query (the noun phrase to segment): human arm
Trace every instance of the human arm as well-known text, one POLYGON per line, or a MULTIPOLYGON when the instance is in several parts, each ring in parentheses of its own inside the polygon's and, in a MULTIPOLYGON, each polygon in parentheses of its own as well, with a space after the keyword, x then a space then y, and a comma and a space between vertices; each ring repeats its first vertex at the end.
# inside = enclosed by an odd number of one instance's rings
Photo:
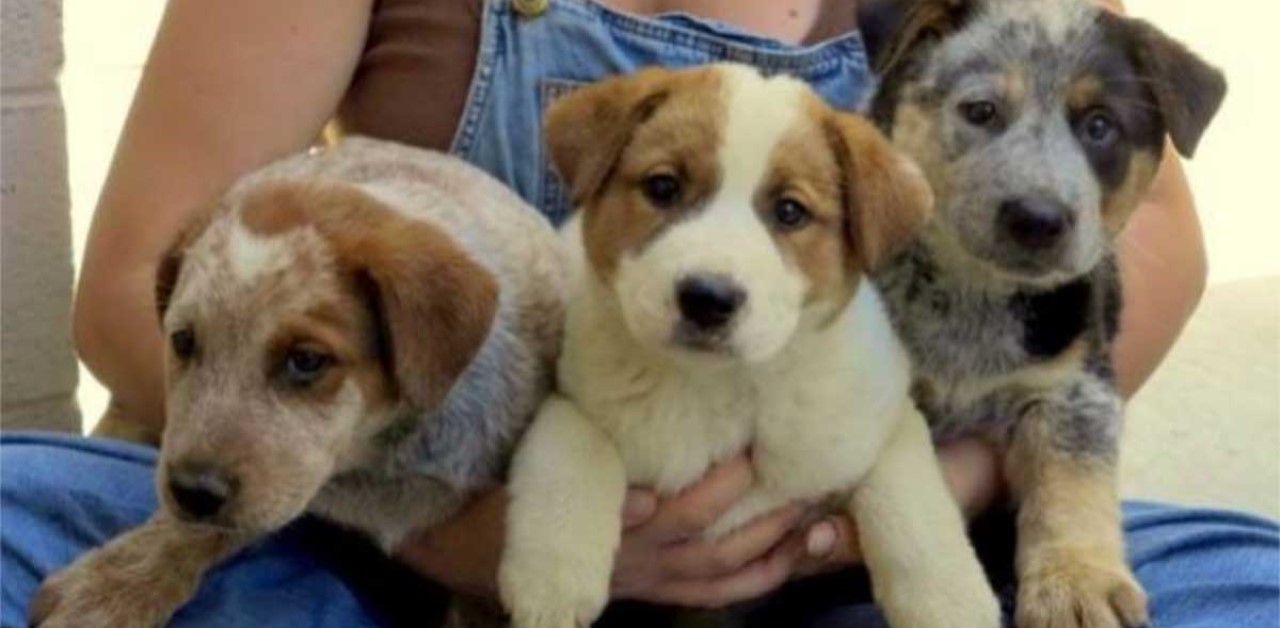
POLYGON ((79 280, 74 319, 75 344, 83 362, 111 391, 111 405, 101 427, 105 433, 155 441, 164 423, 161 337, 154 300, 155 271, 162 255, 186 221, 242 174, 313 142, 336 107, 351 78, 364 41, 372 0, 276 0, 268 3, 251 0, 172 0, 166 9, 95 212, 79 280))

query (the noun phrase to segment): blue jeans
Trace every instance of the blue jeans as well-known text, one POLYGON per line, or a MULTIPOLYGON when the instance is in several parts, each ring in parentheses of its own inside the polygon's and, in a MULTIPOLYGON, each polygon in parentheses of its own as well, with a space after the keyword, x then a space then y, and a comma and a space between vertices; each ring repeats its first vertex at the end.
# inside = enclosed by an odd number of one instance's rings
MULTIPOLYGON (((23 627, 27 604, 40 581, 79 555, 146 519, 156 505, 152 483, 156 450, 117 441, 32 433, 0 435, 0 504, 0 626, 23 627)), ((172 625, 260 628, 264 626, 383 626, 418 623, 441 612, 440 590, 407 576, 403 569, 379 558, 359 540, 314 521, 304 520, 232 558, 208 574, 193 601, 177 614, 172 625)), ((1131 563, 1150 595, 1155 627, 1241 628, 1280 626, 1280 531, 1273 522, 1244 514, 1131 502, 1125 506, 1125 528, 1131 563)), ((848 604, 825 607, 798 602, 780 612, 792 619, 786 625, 843 626, 879 625, 870 605, 848 604)), ((803 601, 803 581, 786 593, 803 601)))

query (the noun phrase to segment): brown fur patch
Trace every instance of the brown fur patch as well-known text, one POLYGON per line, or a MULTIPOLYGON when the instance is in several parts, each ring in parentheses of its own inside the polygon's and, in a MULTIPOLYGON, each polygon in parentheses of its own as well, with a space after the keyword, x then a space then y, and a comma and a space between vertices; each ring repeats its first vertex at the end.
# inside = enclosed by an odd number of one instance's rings
POLYGON ((809 280, 810 290, 807 299, 840 302, 851 297, 857 284, 857 275, 848 261, 850 244, 846 237, 847 210, 843 205, 843 178, 839 162, 827 141, 823 121, 833 113, 816 97, 808 95, 804 103, 806 115, 781 138, 771 154, 767 169, 768 178, 755 205, 766 225, 770 223, 774 203, 783 196, 793 198, 807 207, 813 216, 813 222, 803 229, 782 233, 774 232, 774 239, 785 257, 793 261, 809 280))
POLYGON ((368 304, 385 333, 390 354, 386 357, 400 392, 419 408, 436 408, 471 361, 487 337, 497 311, 498 289, 496 277, 475 261, 444 231, 429 223, 406 218, 354 187, 332 184, 295 184, 282 185, 273 192, 275 203, 305 207, 320 233, 329 241, 341 267, 354 279, 366 276, 374 288, 368 304))
POLYGON ((244 199, 240 216, 241 221, 247 230, 256 235, 267 237, 283 233, 300 227, 309 223, 306 207, 301 204, 307 198, 292 191, 296 184, 285 181, 263 183, 249 192, 244 199))
POLYGON ((718 72, 710 69, 680 72, 652 70, 590 86, 560 99, 548 114, 546 133, 557 168, 573 187, 575 202, 583 210, 583 230, 588 259, 600 276, 611 277, 624 253, 641 249, 669 225, 688 215, 717 187, 720 175, 716 155, 723 130, 722 80, 718 72), (642 185, 647 177, 660 173, 676 177, 683 184, 680 198, 672 208, 657 208, 644 196, 642 185))
POLYGON ((1030 627, 1055 626, 1064 617, 1082 617, 1082 625, 1113 625, 1117 619, 1125 626, 1146 625, 1146 596, 1126 565, 1122 537, 1114 467, 1101 459, 1086 460, 1060 452, 1054 445, 1052 424, 1033 413, 1024 417, 1007 455, 1006 474, 1020 501, 1016 563, 1020 588, 1017 607, 1017 625, 1030 627))
POLYGON ((852 260, 860 270, 873 271, 889 256, 910 242, 932 215, 934 196, 922 173, 866 120, 855 115, 835 113, 827 121, 828 138, 844 174, 843 191, 846 205, 849 209, 848 236, 852 244, 852 260))

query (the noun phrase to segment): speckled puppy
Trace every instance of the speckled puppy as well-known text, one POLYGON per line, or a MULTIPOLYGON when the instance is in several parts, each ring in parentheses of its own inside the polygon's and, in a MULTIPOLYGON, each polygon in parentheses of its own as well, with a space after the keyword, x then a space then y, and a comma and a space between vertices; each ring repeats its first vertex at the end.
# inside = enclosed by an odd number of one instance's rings
POLYGON ((31 606, 32 622, 43 627, 151 627, 162 623, 192 595, 203 573, 223 558, 308 511, 359 531, 389 550, 412 529, 438 522, 454 512, 471 491, 500 482, 514 441, 547 393, 561 336, 564 264, 551 226, 498 182, 458 159, 385 142, 352 138, 332 150, 289 158, 240 181, 180 242, 161 267, 158 301, 170 347, 167 356, 167 425, 156 479, 162 506, 146 523, 88 554, 44 582, 31 606))
POLYGON ((873 116, 898 147, 919 162, 938 198, 938 215, 921 237, 876 274, 892 317, 913 358, 916 374, 913 393, 939 437, 980 432, 1004 448, 1006 475, 1019 503, 1017 569, 1020 585, 1017 616, 1019 626, 1137 626, 1147 623, 1146 597, 1125 563, 1115 480, 1122 402, 1114 387, 1110 353, 1122 294, 1110 244, 1151 184, 1169 134, 1176 149, 1189 157, 1225 94, 1223 76, 1149 24, 1103 11, 1086 0, 924 0, 900 4, 871 4, 868 17, 895 35, 873 45, 883 83, 873 103, 873 116))

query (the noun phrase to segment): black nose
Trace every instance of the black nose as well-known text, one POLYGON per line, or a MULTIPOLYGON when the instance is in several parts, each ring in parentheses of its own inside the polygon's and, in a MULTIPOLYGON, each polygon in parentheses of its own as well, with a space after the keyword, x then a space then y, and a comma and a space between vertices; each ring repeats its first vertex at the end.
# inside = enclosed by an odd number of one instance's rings
POLYGON ((737 284, 728 278, 713 276, 692 276, 679 282, 676 288, 677 301, 682 317, 702 329, 713 329, 722 327, 730 321, 735 313, 746 300, 746 294, 737 284))
POLYGON ((225 474, 212 467, 204 465, 178 465, 170 466, 168 476, 168 489, 174 502, 187 517, 197 520, 207 520, 216 516, 233 495, 237 483, 225 474))
POLYGON ((1056 244, 1072 226, 1074 221, 1074 214, 1069 207, 1056 201, 1025 198, 1006 200, 1000 205, 997 220, 1000 229, 1015 242, 1024 247, 1031 249, 1044 249, 1056 244))

